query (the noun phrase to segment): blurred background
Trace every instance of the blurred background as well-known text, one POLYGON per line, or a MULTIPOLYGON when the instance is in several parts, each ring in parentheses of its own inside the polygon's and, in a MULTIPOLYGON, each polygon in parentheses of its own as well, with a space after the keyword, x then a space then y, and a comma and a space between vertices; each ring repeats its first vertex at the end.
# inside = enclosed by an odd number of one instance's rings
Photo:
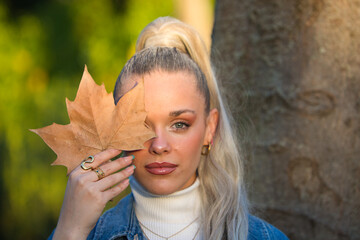
POLYGON ((108 92, 112 91, 116 79, 124 64, 134 54, 137 35, 146 25, 159 16, 173 16, 191 24, 203 35, 207 45, 210 46, 210 36, 213 24, 214 0, 198 0, 190 5, 190 1, 164 0, 141 1, 137 0, 80 0, 76 1, 56 0, 47 1, 43 0, 1 0, 0 5, 0 163, 0 192, 1 196, 0 239, 45 239, 55 227, 62 202, 67 180, 65 167, 59 166, 51 167, 50 165, 57 157, 38 136, 27 129, 38 128, 54 123, 65 124, 69 123, 64 98, 74 99, 85 63, 97 84, 104 82, 108 92))
MULTIPOLYGON (((56 225, 67 181, 65 166, 49 166, 57 157, 38 136, 27 129, 44 127, 53 123, 69 124, 64 98, 74 99, 85 64, 97 84, 105 83, 108 92, 112 91, 117 77, 126 61, 133 55, 137 36, 148 23, 160 16, 173 16, 194 26, 204 38, 217 68, 216 71, 238 126, 248 128, 251 136, 241 135, 246 151, 246 175, 249 196, 253 212, 285 232, 290 239, 299 240, 315 239, 344 240, 360 240, 360 153, 360 67, 360 18, 360 0, 295 0, 289 1, 217 0, 215 9, 215 0, 154 0, 150 1, 132 0, 46 0, 0 0, 0 207, 0 239, 46 239, 56 225)), ((122 196, 121 194, 108 208, 115 204, 122 196)))

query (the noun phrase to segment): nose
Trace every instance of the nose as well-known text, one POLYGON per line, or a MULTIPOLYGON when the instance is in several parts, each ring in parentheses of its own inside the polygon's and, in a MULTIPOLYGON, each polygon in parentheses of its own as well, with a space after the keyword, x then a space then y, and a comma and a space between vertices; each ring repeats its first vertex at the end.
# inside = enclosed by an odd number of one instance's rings
POLYGON ((149 151, 151 154, 155 154, 158 155, 170 152, 171 148, 171 147, 166 135, 164 133, 156 132, 156 137, 152 139, 150 144, 149 151))

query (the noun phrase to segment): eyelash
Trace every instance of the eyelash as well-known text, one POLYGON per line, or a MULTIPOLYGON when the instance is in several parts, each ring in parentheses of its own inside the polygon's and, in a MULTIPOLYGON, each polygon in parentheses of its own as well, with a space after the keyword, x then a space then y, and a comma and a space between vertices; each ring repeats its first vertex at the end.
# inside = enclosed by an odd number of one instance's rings
POLYGON ((190 125, 188 123, 182 122, 177 122, 172 125, 176 132, 177 131, 182 131, 187 129, 187 127, 188 129, 190 125), (182 124, 182 127, 180 128, 174 127, 178 124, 182 124))

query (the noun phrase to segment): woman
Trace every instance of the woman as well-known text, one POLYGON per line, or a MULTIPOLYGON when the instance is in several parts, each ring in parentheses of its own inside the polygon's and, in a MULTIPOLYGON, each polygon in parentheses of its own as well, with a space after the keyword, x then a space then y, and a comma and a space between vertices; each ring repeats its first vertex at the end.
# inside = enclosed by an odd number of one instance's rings
POLYGON ((110 162, 110 159, 118 155, 120 151, 112 149, 96 154, 93 162, 77 167, 70 174, 63 205, 57 226, 51 237, 55 239, 225 239, 287 239, 281 232, 269 224, 249 214, 243 179, 244 173, 240 154, 234 129, 221 97, 205 46, 196 31, 189 26, 173 18, 166 17, 157 19, 148 25, 139 36, 135 55, 129 60, 118 77, 114 92, 115 102, 136 83, 143 80, 145 85, 145 107, 148 113, 146 124, 154 130, 156 137, 147 141, 144 149, 127 153, 127 156, 110 162), (124 190, 129 184, 128 176, 133 193, 124 198, 117 206, 100 216, 107 202, 124 190), (87 170, 88 167, 96 168, 100 166, 105 178, 97 172, 87 170))

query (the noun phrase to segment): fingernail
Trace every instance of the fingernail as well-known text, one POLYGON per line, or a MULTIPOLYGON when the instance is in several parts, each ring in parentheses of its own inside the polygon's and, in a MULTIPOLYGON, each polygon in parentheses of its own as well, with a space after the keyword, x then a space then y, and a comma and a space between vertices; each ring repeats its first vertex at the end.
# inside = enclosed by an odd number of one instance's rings
POLYGON ((130 173, 135 169, 133 168, 131 166, 129 167, 125 170, 129 173, 130 173))
POLYGON ((131 155, 133 160, 134 158, 135 160, 135 156, 133 155, 131 155))
POLYGON ((132 157, 131 159, 130 156, 127 156, 125 159, 126 164, 127 163, 131 163, 134 158, 132 157))
POLYGON ((133 165, 135 171, 136 168, 136 167, 137 166, 133 165))
POLYGON ((127 185, 129 183, 129 179, 125 179, 123 182, 124 185, 127 185))

